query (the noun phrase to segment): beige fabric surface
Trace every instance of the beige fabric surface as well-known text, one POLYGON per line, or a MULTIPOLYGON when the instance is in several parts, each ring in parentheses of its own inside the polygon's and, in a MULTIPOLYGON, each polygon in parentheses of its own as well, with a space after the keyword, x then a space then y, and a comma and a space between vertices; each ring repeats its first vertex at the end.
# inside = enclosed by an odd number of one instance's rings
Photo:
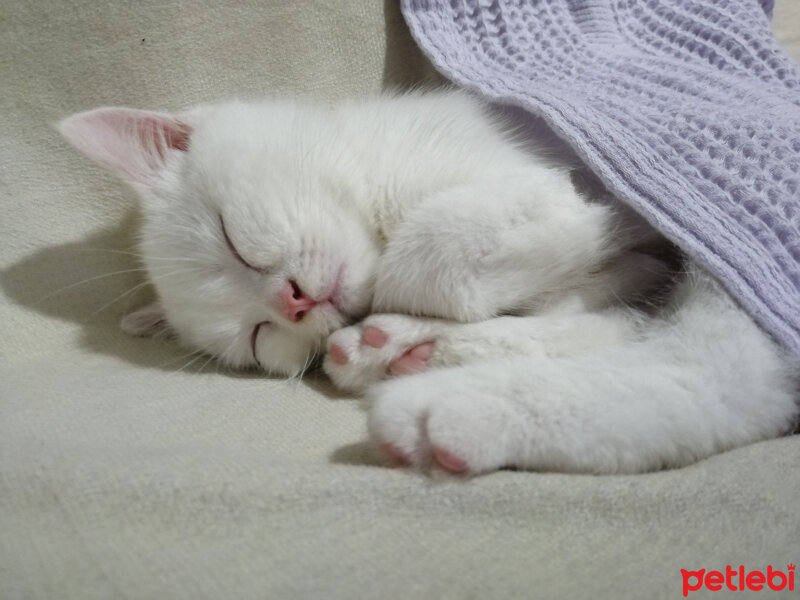
MULTIPOLYGON (((0 9, 0 203, 2 363, 0 367, 0 599, 499 598, 680 598, 681 569, 718 569, 730 564, 754 569, 800 561, 800 435, 767 442, 723 454, 684 469, 637 476, 593 477, 507 471, 466 481, 431 479, 380 465, 364 443, 364 414, 359 401, 334 393, 321 378, 295 383, 227 372, 203 358, 194 362, 170 341, 130 339, 117 329, 118 318, 150 296, 140 277, 133 243, 137 213, 132 193, 68 148, 51 124, 72 112, 110 103, 171 110, 219 97, 273 94, 352 95, 437 79, 410 40, 394 1, 200 1, 40 0, 4 3, 0 9)), ((779 0, 775 20, 779 35, 795 56, 800 56, 800 3, 779 0)), ((779 592, 754 593, 753 597, 781 598, 779 592)))

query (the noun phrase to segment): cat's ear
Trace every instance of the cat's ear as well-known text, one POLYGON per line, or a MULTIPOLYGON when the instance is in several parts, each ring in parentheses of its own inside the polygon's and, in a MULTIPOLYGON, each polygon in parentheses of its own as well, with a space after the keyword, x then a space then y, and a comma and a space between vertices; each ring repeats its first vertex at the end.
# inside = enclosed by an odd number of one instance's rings
POLYGON ((127 315, 121 320, 120 325, 121 329, 130 335, 144 337, 149 337, 165 333, 170 329, 163 309, 158 302, 154 302, 127 315))
POLYGON ((164 169, 173 153, 188 151, 192 128, 178 116, 134 109, 109 107, 97 109, 72 115, 59 123, 58 128, 62 135, 78 150, 101 165, 107 168, 135 187, 149 188, 164 169))

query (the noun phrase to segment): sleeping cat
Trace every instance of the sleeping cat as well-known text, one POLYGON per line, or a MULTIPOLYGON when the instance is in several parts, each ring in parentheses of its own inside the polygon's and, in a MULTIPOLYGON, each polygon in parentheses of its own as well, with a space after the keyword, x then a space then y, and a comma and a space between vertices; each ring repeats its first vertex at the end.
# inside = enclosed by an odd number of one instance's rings
POLYGON ((281 375, 297 375, 325 351, 324 370, 339 388, 368 395, 370 437, 390 456, 413 467, 474 474, 506 467, 601 473, 632 472, 683 465, 717 452, 787 432, 796 415, 794 364, 713 281, 689 262, 677 278, 659 252, 660 239, 631 215, 578 191, 568 168, 522 147, 482 103, 461 92, 441 91, 326 104, 300 101, 231 102, 202 106, 177 115, 105 107, 63 120, 59 129, 75 147, 131 184, 142 200, 141 252, 159 301, 123 318, 124 330, 143 336, 169 328, 185 343, 235 367, 256 367, 281 375), (653 302, 666 289, 666 303, 653 302))

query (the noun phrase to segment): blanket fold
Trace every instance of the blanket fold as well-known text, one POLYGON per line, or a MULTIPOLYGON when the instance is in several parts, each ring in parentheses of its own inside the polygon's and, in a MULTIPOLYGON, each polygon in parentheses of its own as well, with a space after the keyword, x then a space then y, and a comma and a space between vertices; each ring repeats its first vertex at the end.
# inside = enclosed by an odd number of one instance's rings
POLYGON ((770 28, 771 0, 415 0, 402 0, 403 13, 416 40, 439 70, 454 82, 493 101, 521 107, 542 118, 569 143, 616 196, 634 208, 720 280, 766 331, 795 355, 800 356, 800 68, 778 48, 770 28))

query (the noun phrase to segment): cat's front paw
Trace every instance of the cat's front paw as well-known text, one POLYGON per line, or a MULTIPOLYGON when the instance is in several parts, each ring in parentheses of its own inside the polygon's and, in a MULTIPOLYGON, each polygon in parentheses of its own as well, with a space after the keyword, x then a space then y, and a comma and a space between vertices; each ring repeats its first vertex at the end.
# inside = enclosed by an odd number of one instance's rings
POLYGON ((437 349, 436 345, 437 327, 434 320, 393 314, 378 314, 369 317, 359 324, 336 331, 328 338, 326 355, 322 367, 337 387, 346 391, 360 393, 369 385, 387 377, 423 372, 436 361, 437 349))
POLYGON ((529 437, 519 417, 511 407, 489 389, 470 384, 462 369, 433 371, 413 377, 382 382, 372 387, 367 394, 370 403, 368 426, 371 439, 383 452, 402 464, 423 471, 440 471, 460 475, 472 475, 496 470, 506 466, 530 466, 521 461, 520 447, 528 443, 529 437))

